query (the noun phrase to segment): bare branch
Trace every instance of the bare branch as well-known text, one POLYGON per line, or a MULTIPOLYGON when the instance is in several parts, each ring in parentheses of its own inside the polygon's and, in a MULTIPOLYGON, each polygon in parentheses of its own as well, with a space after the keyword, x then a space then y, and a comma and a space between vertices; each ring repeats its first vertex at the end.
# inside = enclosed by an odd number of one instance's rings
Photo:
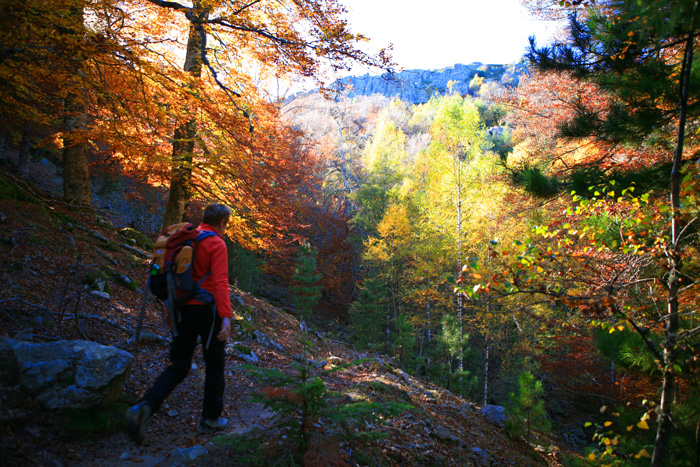
POLYGON ((180 11, 189 12, 192 8, 183 5, 179 3, 165 0, 146 0, 149 2, 158 6, 172 9, 180 11))

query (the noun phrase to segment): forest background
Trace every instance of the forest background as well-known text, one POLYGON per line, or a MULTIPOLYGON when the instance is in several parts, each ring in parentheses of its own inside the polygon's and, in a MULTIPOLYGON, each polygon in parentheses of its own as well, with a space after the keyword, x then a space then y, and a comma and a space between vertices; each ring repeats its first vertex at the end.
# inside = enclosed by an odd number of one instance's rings
POLYGON ((391 356, 408 372, 431 380, 476 401, 510 406, 513 430, 571 422, 590 423, 599 447, 586 453, 591 464, 700 465, 700 406, 698 399, 697 247, 698 142, 700 71, 694 50, 700 28, 696 1, 524 1, 535 14, 570 21, 555 46, 540 47, 533 41, 517 86, 488 79, 488 65, 475 72, 463 93, 454 83, 438 89, 425 103, 411 104, 389 96, 348 96, 349 90, 324 82, 326 73, 360 63, 393 72, 387 51, 370 57, 357 47, 364 38, 349 31, 336 1, 250 2, 203 0, 189 4, 167 1, 10 0, 0 21, 0 161, 26 178, 33 158, 60 165, 65 203, 88 211, 115 210, 130 214, 132 227, 152 237, 165 225, 196 217, 205 202, 218 200, 234 208, 229 230, 231 277, 239 288, 273 300, 312 324, 329 328, 354 345, 391 356), (285 77, 315 78, 320 90, 279 100, 266 93, 270 80, 285 77), (522 396, 534 392, 546 411, 522 396))

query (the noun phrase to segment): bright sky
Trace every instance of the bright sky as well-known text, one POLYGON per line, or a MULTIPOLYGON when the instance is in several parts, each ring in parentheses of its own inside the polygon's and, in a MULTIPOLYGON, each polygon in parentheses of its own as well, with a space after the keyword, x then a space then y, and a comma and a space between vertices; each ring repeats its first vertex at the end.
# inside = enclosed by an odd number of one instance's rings
POLYGON ((458 63, 467 64, 478 62, 490 64, 508 64, 518 62, 528 46, 528 36, 535 35, 540 46, 548 42, 556 26, 551 23, 534 20, 517 0, 340 0, 350 10, 347 16, 351 31, 361 33, 371 39, 367 51, 374 52, 390 43, 394 44, 393 53, 394 61, 405 69, 438 69, 458 63))

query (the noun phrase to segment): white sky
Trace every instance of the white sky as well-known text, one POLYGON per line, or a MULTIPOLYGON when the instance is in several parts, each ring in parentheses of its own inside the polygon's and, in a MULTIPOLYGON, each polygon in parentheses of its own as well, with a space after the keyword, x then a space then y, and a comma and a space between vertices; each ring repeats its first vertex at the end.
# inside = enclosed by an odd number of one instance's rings
MULTIPOLYGON (((517 62, 525 52, 530 34, 536 36, 538 45, 548 43, 555 28, 555 24, 534 20, 517 0, 340 0, 349 10, 347 17, 351 31, 370 37, 371 42, 363 49, 371 53, 393 42, 393 59, 403 69, 438 69, 459 63, 466 64, 477 62, 492 64, 508 64, 517 62)), ((354 70, 353 74, 363 74, 370 70, 354 70)))

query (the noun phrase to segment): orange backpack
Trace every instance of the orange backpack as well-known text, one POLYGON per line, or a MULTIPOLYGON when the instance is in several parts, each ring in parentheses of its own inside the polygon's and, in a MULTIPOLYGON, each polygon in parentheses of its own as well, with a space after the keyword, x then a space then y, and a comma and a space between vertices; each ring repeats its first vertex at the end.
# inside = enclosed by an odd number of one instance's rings
POLYGON ((149 288, 156 297, 167 302, 176 309, 189 300, 194 299, 204 303, 210 303, 214 300, 212 293, 200 287, 201 282, 210 275, 210 271, 197 282, 193 279, 192 272, 196 251, 197 243, 205 238, 216 234, 211 231, 197 231, 192 223, 182 223, 169 226, 156 240, 152 260, 149 281, 149 288))

